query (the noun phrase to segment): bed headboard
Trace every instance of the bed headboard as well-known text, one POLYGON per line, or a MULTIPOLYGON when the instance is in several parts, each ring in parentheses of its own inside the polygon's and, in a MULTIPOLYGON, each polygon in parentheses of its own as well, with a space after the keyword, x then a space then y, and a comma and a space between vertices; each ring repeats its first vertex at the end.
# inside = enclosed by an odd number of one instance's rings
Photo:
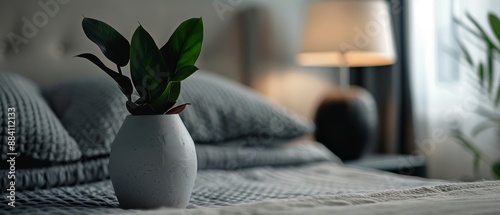
MULTIPOLYGON (((47 0, 25 1, 0 0, 0 70, 13 71, 24 75, 43 85, 47 85, 75 78, 90 73, 102 72, 89 62, 72 56, 85 52, 91 52, 102 58, 106 63, 108 62, 100 52, 96 45, 86 38, 81 27, 82 15, 102 20, 113 26, 129 40, 139 22, 152 34, 158 46, 162 46, 176 27, 183 21, 192 17, 203 17, 205 26, 204 50, 208 47, 212 54, 208 55, 203 51, 197 64, 203 68, 207 61, 225 49, 240 47, 234 43, 241 43, 240 39, 231 39, 232 43, 218 44, 209 44, 213 41, 219 42, 238 35, 238 32, 226 31, 228 25, 235 25, 231 20, 237 10, 223 11, 223 14, 215 8, 212 1, 192 0, 178 0, 174 1, 156 0, 141 1, 137 0, 108 0, 104 1, 96 0, 47 0)), ((217 58, 225 59, 225 65, 227 71, 240 68, 240 57, 228 55, 234 59, 218 56, 217 58)), ((112 68, 113 64, 107 64, 112 68)))

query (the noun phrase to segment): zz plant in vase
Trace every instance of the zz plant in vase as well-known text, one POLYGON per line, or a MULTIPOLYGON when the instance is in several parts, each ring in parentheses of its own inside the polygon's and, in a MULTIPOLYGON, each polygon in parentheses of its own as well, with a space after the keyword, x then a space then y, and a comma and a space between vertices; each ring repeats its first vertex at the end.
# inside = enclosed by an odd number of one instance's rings
POLYGON ((131 115, 127 116, 112 144, 109 165, 109 169, 112 182, 116 195, 121 207, 128 208, 151 208, 164 207, 185 208, 188 204, 196 176, 197 166, 196 152, 193 141, 178 114, 190 103, 175 106, 181 91, 181 82, 198 70, 195 63, 201 51, 203 38, 203 23, 201 18, 193 18, 185 21, 179 25, 165 44, 159 49, 151 35, 140 24, 135 31, 130 42, 111 26, 101 21, 85 17, 82 22, 83 29, 87 37, 98 46, 106 58, 116 65, 116 71, 108 67, 95 55, 88 53, 76 55, 92 62, 115 80, 127 100, 125 104, 131 115), (122 68, 130 62, 131 79, 122 73, 122 68), (138 98, 134 99, 134 90, 138 93, 138 98))

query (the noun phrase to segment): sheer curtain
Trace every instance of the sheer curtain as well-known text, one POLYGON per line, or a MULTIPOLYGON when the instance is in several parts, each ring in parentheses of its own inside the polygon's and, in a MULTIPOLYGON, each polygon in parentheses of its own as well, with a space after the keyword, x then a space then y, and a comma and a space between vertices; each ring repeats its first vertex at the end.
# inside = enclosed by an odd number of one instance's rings
MULTIPOLYGON (((471 23, 467 22, 466 13, 470 13, 481 25, 489 27, 487 13, 492 12, 500 15, 500 1, 488 0, 471 1, 461 0, 420 0, 416 1, 408 1, 409 62, 412 84, 412 91, 416 124, 416 135, 415 142, 418 151, 427 157, 429 176, 434 178, 455 179, 492 178, 491 171, 485 163, 481 163, 479 175, 474 175, 473 166, 473 157, 458 144, 454 140, 450 133, 451 129, 459 129, 466 133, 470 133, 472 127, 481 120, 475 112, 477 107, 483 102, 471 82, 475 78, 474 70, 467 66, 460 51, 458 40, 462 42, 469 47, 473 59, 477 62, 485 57, 485 52, 479 40, 459 26, 452 18, 460 20, 473 27, 471 23)), ((500 154, 499 132, 491 130, 473 139, 477 146, 490 158, 498 158, 500 154)), ((496 68, 500 68, 497 64, 496 68)))

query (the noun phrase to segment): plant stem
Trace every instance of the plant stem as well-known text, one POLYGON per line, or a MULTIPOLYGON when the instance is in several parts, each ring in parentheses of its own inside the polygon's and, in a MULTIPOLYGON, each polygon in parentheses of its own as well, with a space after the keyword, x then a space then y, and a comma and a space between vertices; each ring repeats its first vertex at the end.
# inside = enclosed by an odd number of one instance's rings
MULTIPOLYGON (((488 75, 488 90, 493 96, 493 78, 494 80, 493 73, 493 48, 492 44, 488 44, 487 57, 488 75)), ((492 99, 493 101, 493 98, 492 99)))
POLYGON ((123 75, 121 69, 121 67, 117 65, 117 68, 120 75, 123 75))

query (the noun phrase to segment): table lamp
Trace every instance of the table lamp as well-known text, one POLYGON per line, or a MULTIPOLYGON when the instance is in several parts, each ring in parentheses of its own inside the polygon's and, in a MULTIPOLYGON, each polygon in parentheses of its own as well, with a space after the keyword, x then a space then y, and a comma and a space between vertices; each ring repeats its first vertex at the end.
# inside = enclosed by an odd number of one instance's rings
POLYGON ((304 66, 333 67, 339 68, 340 87, 327 95, 318 108, 315 118, 316 128, 315 136, 317 140, 325 145, 343 160, 350 160, 360 158, 375 141, 377 124, 377 112, 374 100, 370 93, 362 88, 349 86, 349 67, 365 67, 391 65, 395 63, 396 57, 388 4, 387 0, 318 0, 310 3, 303 31, 302 47, 297 57, 297 61, 304 66))

